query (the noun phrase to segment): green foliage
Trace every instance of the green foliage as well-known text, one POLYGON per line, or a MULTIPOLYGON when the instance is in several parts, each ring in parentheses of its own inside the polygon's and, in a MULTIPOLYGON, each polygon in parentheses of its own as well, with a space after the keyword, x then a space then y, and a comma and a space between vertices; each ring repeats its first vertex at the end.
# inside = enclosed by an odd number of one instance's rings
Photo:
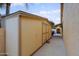
POLYGON ((51 27, 54 28, 54 24, 55 25, 53 21, 52 23, 50 20, 51 27))
POLYGON ((3 3, 0 3, 0 8, 4 7, 3 6, 3 3))
POLYGON ((5 3, 0 3, 0 9, 4 8, 5 3))
POLYGON ((6 15, 8 15, 10 11, 10 7, 11 3, 0 3, 0 9, 5 8, 6 10, 6 15))
POLYGON ((62 26, 61 22, 60 24, 55 25, 55 27, 59 26, 62 27, 62 26))

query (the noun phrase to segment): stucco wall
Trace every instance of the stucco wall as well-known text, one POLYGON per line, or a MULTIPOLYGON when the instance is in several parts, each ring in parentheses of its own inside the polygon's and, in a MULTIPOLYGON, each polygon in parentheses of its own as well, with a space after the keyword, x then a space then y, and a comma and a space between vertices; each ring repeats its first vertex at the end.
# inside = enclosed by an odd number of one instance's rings
POLYGON ((79 57, 79 4, 75 3, 77 4, 73 3, 75 4, 69 3, 71 4, 64 4, 64 8, 63 17, 63 21, 62 19, 63 23, 63 36, 65 44, 67 51, 67 55, 78 55, 79 57))

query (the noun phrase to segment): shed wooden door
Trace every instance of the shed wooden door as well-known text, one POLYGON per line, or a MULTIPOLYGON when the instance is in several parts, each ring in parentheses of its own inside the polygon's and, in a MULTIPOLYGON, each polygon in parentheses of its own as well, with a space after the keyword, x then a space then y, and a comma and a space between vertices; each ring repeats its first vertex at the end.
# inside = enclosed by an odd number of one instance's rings
POLYGON ((24 18, 24 17, 20 19, 22 19, 21 24, 21 55, 30 55, 36 51, 42 44, 42 25, 40 21, 36 20, 28 19, 26 17, 24 18))
POLYGON ((46 36, 48 41, 49 37, 49 33, 48 28, 49 30, 48 26, 48 24, 46 28, 47 31, 46 36))
POLYGON ((5 54, 4 51, 5 53, 4 48, 4 29, 0 28, 0 56, 5 54))
POLYGON ((43 40, 42 38, 43 43, 42 41, 43 45, 46 41, 47 39, 47 25, 44 23, 42 23, 42 29, 43 27, 42 32, 42 36, 43 40))

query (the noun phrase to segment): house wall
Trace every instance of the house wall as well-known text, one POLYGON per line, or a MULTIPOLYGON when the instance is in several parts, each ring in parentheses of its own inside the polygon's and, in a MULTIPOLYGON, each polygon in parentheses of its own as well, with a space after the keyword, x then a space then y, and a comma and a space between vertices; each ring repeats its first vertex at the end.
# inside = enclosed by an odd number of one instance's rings
POLYGON ((19 37, 19 27, 18 29, 19 25, 19 20, 18 16, 14 15, 15 16, 10 16, 5 18, 4 21, 5 19, 5 25, 6 29, 5 27, 6 33, 6 51, 7 55, 12 56, 17 56, 19 52, 18 53, 19 47, 19 39, 18 41, 19 37))
POLYGON ((63 17, 62 22, 63 20, 63 36, 65 44, 67 51, 67 55, 78 55, 79 57, 79 4, 77 3, 72 4, 74 3, 70 3, 66 4, 65 2, 64 6, 63 17))

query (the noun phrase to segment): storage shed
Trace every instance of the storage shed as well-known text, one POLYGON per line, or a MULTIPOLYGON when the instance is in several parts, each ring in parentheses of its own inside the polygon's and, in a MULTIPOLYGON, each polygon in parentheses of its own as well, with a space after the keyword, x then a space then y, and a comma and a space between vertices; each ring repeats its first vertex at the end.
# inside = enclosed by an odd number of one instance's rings
POLYGON ((21 11, 17 11, 19 12, 16 12, 7 16, 4 18, 3 19, 5 23, 5 27, 4 25, 6 32, 6 52, 10 57, 10 55, 13 56, 19 56, 17 55, 26 56, 30 56, 31 55, 43 45, 47 40, 51 38, 51 26, 48 20, 45 18, 35 15, 25 12, 21 11))

